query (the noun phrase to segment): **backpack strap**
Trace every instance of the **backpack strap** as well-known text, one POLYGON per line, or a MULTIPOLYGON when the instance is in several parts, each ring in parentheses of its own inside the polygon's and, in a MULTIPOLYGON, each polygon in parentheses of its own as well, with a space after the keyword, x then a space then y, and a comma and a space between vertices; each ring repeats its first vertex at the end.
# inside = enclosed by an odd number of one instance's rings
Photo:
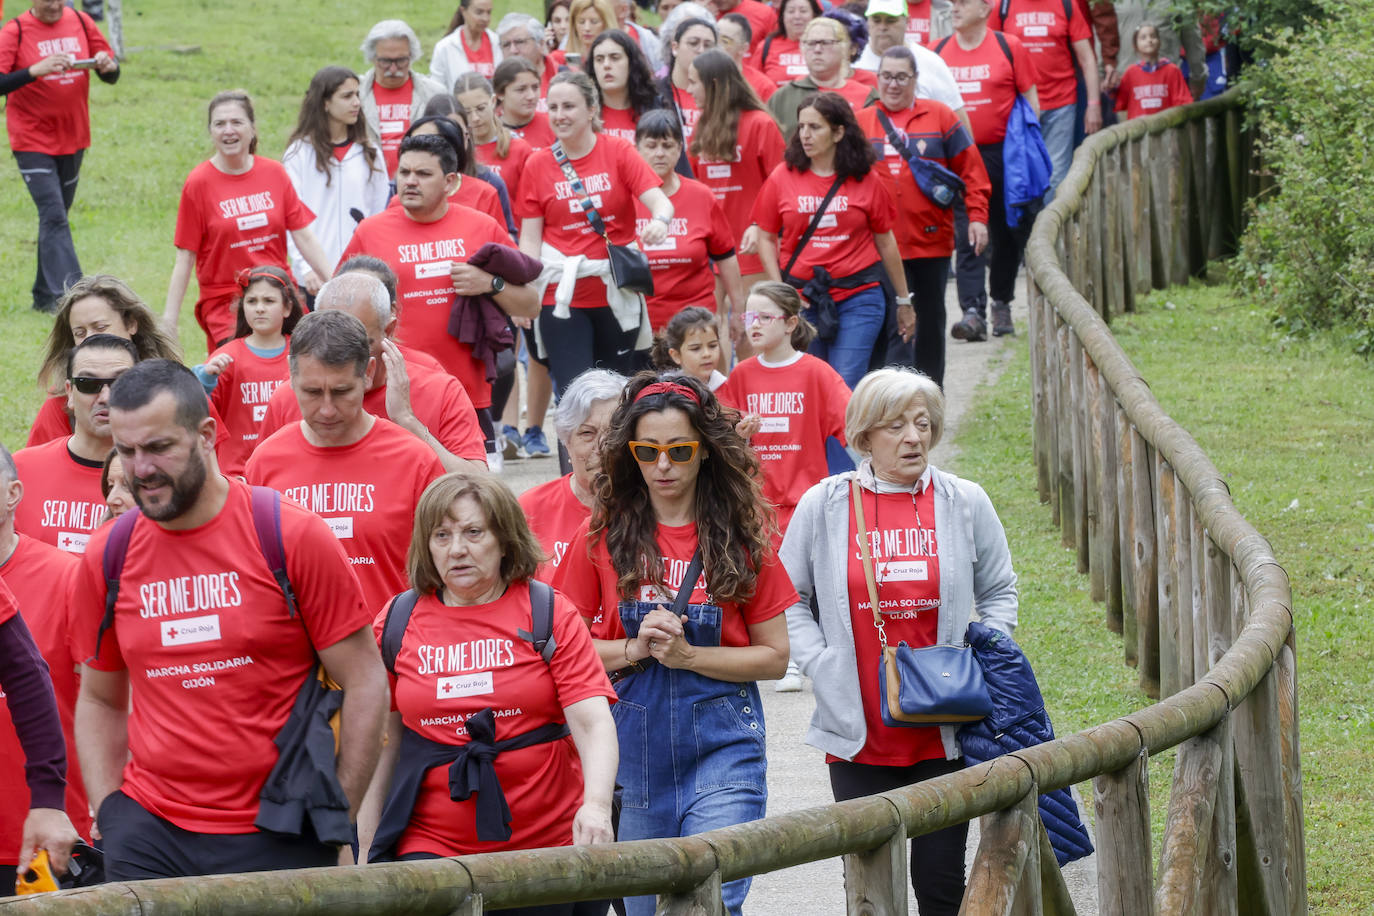
POLYGON ((554 600, 554 590, 546 583, 531 578, 529 585, 532 620, 532 632, 517 631, 517 635, 531 642, 546 664, 550 664, 557 647, 552 635, 554 600))
MULTIPOLYGON (((1005 25, 1006 18, 1009 12, 1010 0, 1001 0, 999 8, 999 19, 1004 27, 1005 25)), ((1072 0, 1065 0, 1066 5, 1072 0)))
POLYGON ((102 554, 102 573, 106 586, 105 611, 98 629, 95 653, 92 658, 97 658, 104 633, 113 625, 115 609, 120 587, 120 581, 132 532, 141 514, 140 510, 135 507, 122 514, 113 524, 102 554))
POLYGON ((408 624, 419 598, 419 593, 414 589, 410 589, 395 596, 389 604, 384 622, 381 650, 384 663, 390 673, 395 675, 395 664, 408 624))
POLYGON ((1015 63, 1012 52, 1004 34, 1000 31, 992 31, 1000 47, 1007 59, 1013 72, 1013 79, 1015 79, 1015 63))
POLYGON ((768 57, 773 41, 776 36, 770 34, 766 38, 760 51, 759 63, 761 71, 763 66, 767 61, 768 57))
POLYGON ((267 487, 253 485, 251 497, 253 524, 261 552, 287 603, 288 616, 294 617, 298 610, 297 600, 286 570, 284 549, 281 526, 280 492, 267 487))
POLYGON ((933 50, 938 54, 943 50, 950 40, 952 36, 944 36, 936 45, 933 50))

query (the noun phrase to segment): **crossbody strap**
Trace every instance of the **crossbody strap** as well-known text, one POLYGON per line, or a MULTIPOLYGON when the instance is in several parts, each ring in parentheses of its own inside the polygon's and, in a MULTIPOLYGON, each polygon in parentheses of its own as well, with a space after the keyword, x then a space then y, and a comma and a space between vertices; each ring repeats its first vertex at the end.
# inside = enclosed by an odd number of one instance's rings
POLYGON ((844 183, 845 177, 837 175, 811 219, 805 231, 799 240, 791 256, 782 272, 784 276, 789 275, 796 261, 813 235, 818 226, 820 220, 840 186, 844 183))
POLYGON ((703 566, 702 556, 700 546, 698 546, 695 551, 683 578, 673 602, 672 611, 675 616, 680 617, 690 602, 690 597, 695 588, 695 584, 701 573, 703 566))
POLYGON ((853 503, 858 530, 862 562, 875 625, 878 633, 881 646, 886 650, 887 644, 885 630, 880 611, 873 564, 870 548, 869 534, 865 518, 861 486, 857 475, 851 479, 851 498, 853 503))
POLYGON ((887 115, 880 107, 875 105, 874 109, 881 124, 885 130, 888 142, 895 150, 899 150, 903 154, 904 160, 912 158, 908 140, 904 141, 887 115))
POLYGON ((585 216, 596 233, 604 238, 608 238, 605 224, 565 152, 560 141, 556 141, 550 149, 555 159, 569 183, 574 193, 578 195, 580 204, 585 216))

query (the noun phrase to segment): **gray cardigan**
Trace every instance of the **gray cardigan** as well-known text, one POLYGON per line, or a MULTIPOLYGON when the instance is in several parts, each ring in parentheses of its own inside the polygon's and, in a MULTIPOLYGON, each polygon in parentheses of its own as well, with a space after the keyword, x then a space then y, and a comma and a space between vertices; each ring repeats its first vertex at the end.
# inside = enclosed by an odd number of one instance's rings
MULTIPOLYGON (((779 553, 800 599, 786 611, 792 659, 813 682, 816 705, 804 742, 848 761, 863 748, 866 740, 865 721, 861 713, 860 676, 877 678, 877 672, 858 672, 847 582, 850 521, 850 481, 857 472, 864 488, 874 490, 874 479, 868 460, 858 470, 829 477, 809 489, 797 504, 779 553), (814 591, 821 616, 818 624, 811 614, 810 600, 814 591)), ((982 622, 1011 635, 1018 615, 1016 583, 1004 529, 986 493, 979 485, 930 467, 930 485, 934 487, 936 541, 939 549, 940 601, 937 622, 937 642, 944 644, 961 644, 975 603, 982 622)), ((940 728, 946 755, 950 760, 960 755, 954 727, 940 728)), ((870 626, 861 637, 877 639, 870 626)))
MULTIPOLYGON (((375 79, 375 68, 370 68, 361 76, 359 91, 362 103, 362 115, 365 120, 370 138, 375 146, 380 144, 380 127, 379 110, 373 90, 375 79)), ((436 95, 442 95, 446 91, 441 83, 425 75, 412 70, 411 75, 413 86, 411 104, 411 122, 419 119, 427 102, 436 95)))

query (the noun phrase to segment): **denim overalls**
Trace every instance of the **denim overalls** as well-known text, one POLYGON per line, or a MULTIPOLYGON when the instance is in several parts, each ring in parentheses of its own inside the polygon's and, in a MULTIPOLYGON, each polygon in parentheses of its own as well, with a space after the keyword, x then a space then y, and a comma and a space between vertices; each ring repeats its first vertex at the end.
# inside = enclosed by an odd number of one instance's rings
MULTIPOLYGON (((685 836, 764 817, 767 796, 764 716, 756 683, 727 683, 692 672, 654 664, 617 682, 618 701, 612 708, 620 745, 618 781, 623 788, 618 840, 685 836)), ((713 604, 687 604, 684 638, 694 646, 720 646, 722 608, 713 604)), ((633 638, 638 635, 640 621, 661 602, 623 601, 618 608, 626 635, 633 638)), ((748 878, 725 883, 722 896, 729 913, 739 916, 750 882, 748 878)), ((629 916, 651 916, 655 907, 653 896, 626 898, 629 916)))

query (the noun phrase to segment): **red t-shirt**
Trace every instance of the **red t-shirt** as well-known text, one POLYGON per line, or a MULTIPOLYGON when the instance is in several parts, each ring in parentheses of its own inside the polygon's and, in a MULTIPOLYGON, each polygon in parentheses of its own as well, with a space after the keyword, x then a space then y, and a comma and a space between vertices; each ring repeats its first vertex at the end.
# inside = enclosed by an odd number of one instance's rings
POLYGON ((1162 60, 1152 70, 1146 71, 1143 62, 1138 62, 1127 69, 1117 90, 1115 111, 1127 111, 1127 118, 1133 118, 1157 113, 1166 109, 1191 103, 1193 99, 1191 92, 1179 68, 1167 60, 1162 60))
POLYGON ((405 556, 410 542, 416 506, 425 488, 445 471, 433 451, 420 440, 387 419, 375 418, 372 429, 353 445, 326 448, 310 444, 298 423, 283 427, 259 445, 248 461, 245 477, 250 484, 269 486, 323 518, 342 544, 356 574, 368 607, 377 607, 407 587, 405 556))
POLYGON ((749 22, 751 29, 750 54, 756 52, 771 33, 778 28, 778 11, 771 6, 758 0, 741 0, 736 6, 725 12, 742 14, 749 22))
POLYGON ((525 126, 517 127, 506 125, 513 137, 523 140, 534 150, 546 149, 551 146, 557 139, 551 128, 546 111, 537 111, 531 119, 525 126))
MULTIPOLYGON (((936 643, 940 574, 935 528, 933 488, 928 485, 914 499, 910 493, 882 494, 862 490, 878 594, 888 645, 895 646, 904 641, 914 649, 936 643)), ((857 524, 851 508, 849 530, 851 541, 847 582, 858 672, 866 728, 866 744, 853 758, 855 763, 905 767, 924 760, 945 758, 939 727, 888 727, 882 723, 877 673, 881 662, 881 649, 874 622, 862 561, 857 524)))
POLYGON ((779 534, 784 533, 798 501, 808 488, 829 475, 825 453, 827 437, 833 436, 844 442, 845 413, 851 390, 829 364, 809 354, 798 353, 796 360, 784 366, 767 366, 756 355, 739 363, 716 393, 722 403, 761 417, 761 425, 750 441, 763 469, 763 494, 777 509, 779 534))
POLYGON ((907 40, 922 45, 928 44, 931 37, 931 21, 932 5, 931 0, 908 0, 908 21, 905 34, 907 40))
MULTIPOLYGON (((660 244, 643 246, 653 272, 655 293, 646 300, 651 325, 655 332, 660 331, 680 309, 690 305, 698 305, 716 311, 715 278, 709 262, 729 256, 735 248, 735 237, 725 214, 710 188, 690 178, 679 177, 680 187, 670 198, 675 208, 667 238, 660 244)), ((641 231, 652 218, 650 210, 636 200, 637 224, 641 231)))
POLYGON ((696 124, 700 118, 701 112, 692 93, 674 86, 670 83, 675 107, 683 128, 685 145, 690 146, 692 135, 696 124))
POLYGON ((506 157, 498 156, 496 140, 475 146, 478 162, 492 169, 506 183, 509 197, 512 201, 517 197, 526 161, 533 150, 526 141, 512 137, 506 157))
POLYGON ((800 41, 780 36, 765 36, 765 42, 768 46, 766 57, 761 44, 759 48, 759 59, 756 65, 779 86, 792 81, 806 77, 809 73, 800 48, 800 41))
POLYGON ((579 528, 585 526, 590 515, 590 508, 582 504, 573 491, 572 475, 568 474, 528 490, 519 497, 519 502, 526 516, 530 529, 549 558, 541 567, 537 578, 547 582, 551 580, 565 553, 572 538, 579 528))
POLYGON ((742 73, 745 79, 759 96, 761 100, 766 102, 778 89, 779 84, 762 71, 745 62, 741 67, 742 73))
POLYGON ((24 483, 24 497, 13 513, 16 531, 70 553, 83 553, 91 534, 104 520, 106 508, 100 485, 102 463, 75 458, 68 448, 68 436, 39 445, 23 449, 13 455, 19 478, 24 483))
POLYGON ((287 265, 287 232, 309 227, 316 215, 300 200, 285 169, 276 161, 256 155, 248 172, 237 175, 224 174, 208 160, 193 168, 182 189, 174 238, 175 247, 194 252, 199 295, 196 309, 197 319, 213 341, 231 338, 235 330, 233 313, 223 304, 239 295, 234 278, 239 270, 257 265, 287 265))
POLYGON ((930 200, 917 186, 906 159, 907 152, 895 149, 887 140, 887 132, 878 118, 880 109, 898 132, 904 132, 923 158, 939 162, 957 173, 965 182, 965 205, 971 221, 986 223, 990 185, 982 159, 962 123, 947 106, 935 101, 917 98, 911 108, 896 112, 889 110, 881 101, 857 112, 857 121, 878 156, 877 172, 884 180, 900 214, 894 231, 902 258, 947 257, 954 251, 953 210, 941 208, 930 200))
POLYGON ((606 106, 601 109, 603 125, 600 133, 605 136, 614 136, 633 144, 635 143, 635 133, 637 125, 637 117, 633 108, 617 109, 606 106))
MULTIPOLYGON (((587 546, 588 523, 578 529, 566 554, 555 574, 555 586, 569 598, 589 624, 593 638, 600 639, 622 639, 626 636, 619 616, 618 575, 612 567, 604 536, 593 546, 587 546)), ((797 595, 785 570, 774 555, 770 555, 759 571, 755 593, 744 606, 731 601, 722 604, 721 645, 737 647, 751 645, 748 626, 766 621, 780 614, 797 601, 797 595)), ((658 525, 656 539, 663 558, 666 584, 673 594, 682 587, 682 581, 697 545, 696 525, 690 523, 683 526, 658 525)), ((671 607, 674 598, 649 582, 642 582, 636 600, 661 602, 666 609, 671 607)), ((715 603, 709 595, 704 570, 694 587, 689 604, 715 603)))
MULTIPOLYGON (((493 49, 489 34, 483 29, 477 49, 473 49, 470 45, 465 34, 460 34, 459 41, 472 69, 479 73, 489 81, 494 75, 495 66, 493 49)), ((466 29, 460 29, 460 33, 465 33, 466 29)))
POLYGON ((989 29, 977 49, 965 50, 960 47, 956 35, 941 41, 938 52, 949 66, 964 101, 976 144, 983 145, 1001 142, 1006 133, 1006 124, 1017 94, 1024 94, 1037 84, 1037 69, 1021 43, 1014 35, 1003 35, 1012 53, 1012 60, 1008 61, 994 33, 989 29))
MULTIPOLYGON (((896 208, 877 169, 871 169, 862 179, 847 179, 819 219, 817 228, 791 269, 790 274, 803 281, 810 279, 816 266, 824 266, 834 278, 847 277, 881 261, 872 236, 892 229, 896 219, 896 208)), ((797 243, 833 182, 834 176, 819 176, 811 171, 796 172, 784 164, 777 166, 762 187, 753 209, 753 218, 763 230, 778 235, 779 269, 785 268, 797 243)), ((835 288, 831 294, 838 302, 871 285, 850 289, 835 288)))
MULTIPOLYGON (((402 347, 410 383, 411 408, 416 417, 446 450, 460 458, 485 463, 486 455, 484 438, 471 401, 460 383, 436 364, 432 367, 416 358, 425 354, 402 347)), ((283 427, 303 419, 289 380, 275 391, 269 402, 260 430, 260 440, 264 440, 283 427)), ((381 386, 367 392, 364 397, 363 408, 375 416, 389 418, 386 408, 386 386, 381 386)))
MULTIPOLYGON (((89 839, 91 818, 74 742, 73 717, 79 686, 78 663, 67 618, 69 588, 78 564, 77 558, 21 534, 12 555, 0 565, 0 624, 12 617, 17 608, 23 608, 24 621, 49 668, 66 745, 67 757, 67 782, 64 806, 77 831, 89 839)), ((25 775, 25 755, 14 731, 8 705, 0 701, 0 864, 17 865, 23 822, 31 806, 25 775)))
POLYGON ((1066 20, 1064 3, 1060 0, 1009 0, 1007 19, 1003 22, 999 6, 992 5, 987 27, 1018 38, 1035 62, 1037 90, 1040 109, 1045 111, 1075 104, 1077 83, 1074 67, 1076 59, 1071 43, 1079 40, 1092 41, 1092 32, 1088 21, 1081 16, 1071 14, 1066 20))
MULTIPOLYGON (((40 152, 55 156, 68 155, 89 147, 91 143, 88 104, 89 86, 95 70, 71 69, 49 74, 12 91, 7 98, 6 117, 10 148, 17 151, 40 152)), ((53 24, 44 23, 30 10, 23 11, 0 31, 0 72, 11 73, 27 68, 56 53, 67 53, 78 59, 88 59, 103 51, 112 54, 110 46, 87 14, 63 6, 59 20, 53 24)))
MULTIPOLYGON (((506 225, 505 214, 500 202, 500 197, 494 186, 480 178, 461 174, 458 186, 448 199, 453 204, 459 204, 490 216, 501 226, 506 225)), ((400 195, 394 195, 388 203, 386 209, 397 209, 401 207, 400 195)), ((508 234, 506 244, 510 242, 508 234)))
MULTIPOLYGON (((551 723, 565 723, 565 708, 595 696, 616 699, 589 635, 572 605, 560 595, 555 597, 552 637, 557 647, 548 663, 520 633, 533 631, 529 585, 513 582, 501 597, 483 606, 446 607, 433 594, 422 597, 413 610, 391 677, 395 705, 406 727, 431 740, 456 746, 468 742, 465 718, 488 707, 496 714, 496 740, 505 740, 551 723)), ((424 852, 447 856, 499 850, 572 845, 572 823, 583 797, 582 771, 572 736, 557 741, 504 752, 495 757, 494 767, 511 814, 512 837, 506 842, 481 842, 476 839, 476 796, 462 802, 451 800, 448 766, 438 766, 426 772, 407 827, 398 842, 397 854, 424 852)), ((384 607, 373 625, 380 643, 386 614, 384 607)))
MULTIPOLYGON (((623 245, 635 241, 635 202, 647 189, 661 187, 661 182, 631 144, 617 137, 598 134, 589 154, 570 161, 601 217, 612 243, 623 245)), ((523 187, 514 207, 517 219, 544 218, 543 241, 566 255, 579 254, 598 259, 606 259, 606 246, 585 215, 578 197, 550 150, 538 150, 528 159, 523 187)), ((577 281, 571 305, 575 307, 605 307, 607 290, 601 280, 591 276, 577 281)), ((543 298, 543 305, 553 305, 556 290, 551 283, 543 298)))
POLYGON ((389 89, 374 81, 371 89, 378 109, 379 129, 379 144, 383 153, 388 175, 394 176, 398 165, 399 146, 413 118, 412 105, 414 82, 408 77, 405 84, 395 89, 389 89))
MULTIPOLYGON (((782 161, 785 143, 778 125, 766 111, 750 110, 741 113, 737 131, 736 154, 733 163, 690 156, 690 163, 697 178, 712 190, 729 220, 736 244, 752 221, 752 207, 765 180, 782 161)), ((742 255, 738 256, 741 273, 745 276, 761 273, 763 269, 757 255, 742 255)))
POLYGON ((97 649, 96 638, 107 594, 100 562, 111 525, 97 532, 77 574, 72 603, 73 630, 79 653, 96 671, 128 671, 132 706, 127 730, 131 755, 119 788, 149 812, 189 831, 220 834, 253 832, 261 789, 279 754, 274 742, 316 660, 312 646, 324 650, 367 625, 372 617, 338 540, 318 517, 286 499, 281 502, 281 526, 288 574, 298 602, 298 616, 289 616, 284 598, 263 557, 253 525, 249 486, 231 478, 227 502, 214 519, 192 530, 170 531, 141 518, 129 541, 113 623, 97 649))
POLYGON ((275 357, 265 358, 255 353, 242 337, 231 341, 211 356, 226 352, 233 360, 220 374, 210 397, 222 417, 229 435, 216 449, 221 472, 229 476, 242 475, 249 456, 259 442, 260 428, 269 401, 276 388, 289 378, 289 344, 275 357))
POLYGON ((445 369, 462 383, 476 407, 489 407, 492 399, 484 363, 473 355, 472 347, 448 334, 448 324, 455 295, 450 274, 453 261, 467 262, 485 243, 512 244, 504 224, 484 214, 460 205, 450 204, 442 217, 425 224, 412 219, 404 208, 389 209, 361 222, 339 259, 341 263, 354 254, 365 253, 384 259, 397 275, 397 304, 400 315, 398 338, 438 359, 445 369))

